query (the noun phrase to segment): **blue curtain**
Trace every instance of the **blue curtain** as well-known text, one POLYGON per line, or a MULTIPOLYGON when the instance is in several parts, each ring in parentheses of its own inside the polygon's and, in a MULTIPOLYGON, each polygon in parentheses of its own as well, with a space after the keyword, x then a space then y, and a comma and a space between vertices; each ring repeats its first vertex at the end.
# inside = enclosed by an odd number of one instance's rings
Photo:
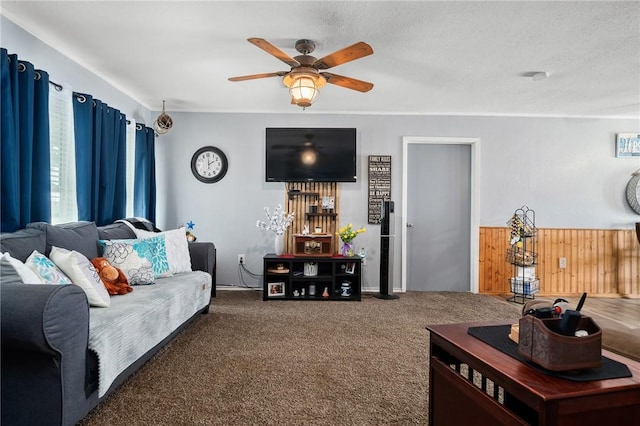
POLYGON ((136 125, 135 164, 134 193, 134 215, 138 217, 143 217, 155 223, 156 217, 156 188, 155 165, 155 135, 153 129, 140 125, 136 125))
POLYGON ((0 69, 1 79, 0 96, 1 120, 0 177, 1 181, 0 226, 2 232, 11 232, 35 221, 51 221, 50 161, 48 96, 49 92, 49 76, 45 71, 36 70, 30 62, 19 61, 17 55, 9 55, 6 49, 0 48, 0 69))
POLYGON ((79 220, 94 221, 99 227, 125 217, 126 211, 126 117, 118 110, 89 95, 77 93, 74 96, 74 129, 75 133, 78 216, 79 220))

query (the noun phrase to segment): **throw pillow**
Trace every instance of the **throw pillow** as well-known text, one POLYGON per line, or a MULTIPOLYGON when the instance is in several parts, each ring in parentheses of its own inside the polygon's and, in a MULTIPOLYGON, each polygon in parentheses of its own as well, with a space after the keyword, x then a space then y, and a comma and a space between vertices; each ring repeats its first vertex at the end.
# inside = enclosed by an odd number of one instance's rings
POLYGON ((103 248, 103 256, 114 266, 121 269, 126 276, 130 285, 138 285, 153 284, 155 276, 151 260, 153 251, 150 247, 151 244, 145 240, 132 239, 134 240, 99 240, 98 242, 103 248))
POLYGON ((14 259, 9 253, 0 253, 0 259, 1 269, 0 278, 1 282, 11 282, 31 284, 42 284, 42 282, 38 276, 28 267, 18 259, 14 259))
POLYGON ((191 272, 191 261, 186 234, 185 228, 182 227, 177 229, 156 233, 137 229, 133 229, 137 237, 146 239, 155 237, 156 236, 164 236, 165 240, 166 253, 169 269, 172 273, 191 272))
POLYGON ((95 268, 87 258, 82 254, 76 251, 71 251, 61 248, 53 246, 50 255, 51 260, 70 278, 73 283, 81 287, 86 294, 88 301, 91 306, 102 307, 109 307, 111 304, 111 299, 95 268))
POLYGON ((40 279, 43 284, 72 284, 71 280, 48 258, 36 250, 35 249, 27 259, 25 263, 40 279))
POLYGON ((167 256, 165 240, 165 236, 156 234, 153 238, 128 240, 115 240, 118 241, 129 241, 136 245, 136 250, 140 256, 149 260, 156 278, 163 277, 167 277, 173 275, 169 267, 167 256))

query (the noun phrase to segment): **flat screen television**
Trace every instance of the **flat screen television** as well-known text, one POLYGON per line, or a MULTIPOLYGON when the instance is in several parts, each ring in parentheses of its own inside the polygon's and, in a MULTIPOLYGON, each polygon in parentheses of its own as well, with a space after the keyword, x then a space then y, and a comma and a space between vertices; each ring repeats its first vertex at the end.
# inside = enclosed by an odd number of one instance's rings
POLYGON ((266 182, 356 182, 356 128, 266 128, 266 182))

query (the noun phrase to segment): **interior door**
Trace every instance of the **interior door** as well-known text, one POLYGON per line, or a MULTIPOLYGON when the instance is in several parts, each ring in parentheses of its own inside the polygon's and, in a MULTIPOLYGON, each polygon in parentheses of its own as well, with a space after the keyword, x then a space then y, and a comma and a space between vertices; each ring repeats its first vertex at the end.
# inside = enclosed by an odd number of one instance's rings
POLYGON ((405 259, 406 263, 405 274, 406 289, 422 291, 471 291, 471 248, 472 188, 472 145, 462 143, 446 144, 428 143, 411 143, 406 146, 406 186, 405 190, 406 206, 405 259))

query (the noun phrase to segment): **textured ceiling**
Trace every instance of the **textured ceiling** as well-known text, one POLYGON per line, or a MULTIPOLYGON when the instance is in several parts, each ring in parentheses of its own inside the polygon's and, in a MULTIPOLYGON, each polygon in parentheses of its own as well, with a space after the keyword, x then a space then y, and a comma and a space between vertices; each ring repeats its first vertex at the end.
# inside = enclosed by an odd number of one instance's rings
POLYGON ((298 112, 302 109, 289 103, 288 93, 278 77, 232 83, 226 79, 232 76, 288 70, 288 66, 246 41, 250 37, 263 37, 291 56, 298 55, 293 46, 297 39, 310 38, 318 44, 313 56, 320 57, 361 40, 371 44, 375 54, 331 69, 335 73, 375 83, 374 88, 366 94, 332 85, 324 86, 316 103, 307 112, 328 112, 426 114, 504 114, 618 117, 640 117, 640 2, 611 1, 601 2, 481 1, 341 1, 250 2, 242 1, 1 1, 5 17, 99 75, 152 110, 160 110, 163 99, 167 99, 167 111, 298 112), (552 73, 549 79, 536 81, 526 75, 539 70, 552 73))

